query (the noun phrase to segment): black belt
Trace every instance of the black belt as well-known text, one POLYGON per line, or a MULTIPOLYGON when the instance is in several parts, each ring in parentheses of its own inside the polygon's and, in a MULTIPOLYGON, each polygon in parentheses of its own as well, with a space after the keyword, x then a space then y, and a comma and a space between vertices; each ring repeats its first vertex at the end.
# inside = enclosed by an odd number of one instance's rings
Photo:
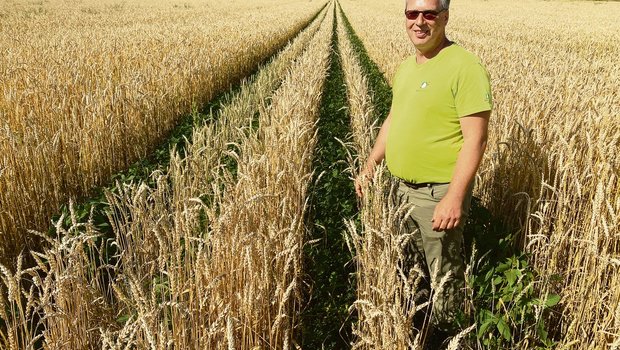
POLYGON ((406 186, 411 188, 414 189, 419 189, 425 187, 432 187, 436 185, 440 185, 449 184, 447 183, 436 183, 432 182, 416 183, 412 183, 407 181, 401 180, 406 186))

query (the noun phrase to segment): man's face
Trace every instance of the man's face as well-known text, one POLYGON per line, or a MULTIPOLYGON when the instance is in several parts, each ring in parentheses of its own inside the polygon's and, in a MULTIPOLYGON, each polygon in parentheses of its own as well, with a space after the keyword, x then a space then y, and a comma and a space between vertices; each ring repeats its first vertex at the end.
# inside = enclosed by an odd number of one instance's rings
MULTIPOLYGON (((409 38, 417 49, 422 52, 426 52, 431 51, 440 45, 445 37, 445 30, 448 20, 448 11, 446 10, 439 13, 437 17, 433 20, 425 19, 423 15, 419 14, 415 19, 406 19, 406 27, 409 38)), ((407 0, 406 5, 406 11, 414 10, 421 11, 431 10, 437 12, 442 10, 439 0, 407 0)))

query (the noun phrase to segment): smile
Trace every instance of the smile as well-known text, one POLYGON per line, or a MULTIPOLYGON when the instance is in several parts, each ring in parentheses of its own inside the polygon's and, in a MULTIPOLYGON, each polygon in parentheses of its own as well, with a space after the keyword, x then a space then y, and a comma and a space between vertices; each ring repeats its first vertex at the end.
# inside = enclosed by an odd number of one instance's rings
POLYGON ((430 35, 430 31, 426 30, 426 31, 419 30, 415 30, 414 33, 417 38, 424 38, 430 35))

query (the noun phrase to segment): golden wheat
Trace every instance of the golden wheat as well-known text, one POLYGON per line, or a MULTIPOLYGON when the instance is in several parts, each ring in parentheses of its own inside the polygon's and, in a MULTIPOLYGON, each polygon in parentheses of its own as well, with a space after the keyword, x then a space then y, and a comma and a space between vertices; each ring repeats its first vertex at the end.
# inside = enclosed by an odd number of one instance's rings
POLYGON ((303 27, 322 4, 318 2, 291 2, 284 4, 274 0, 265 0, 260 2, 234 1, 219 3, 192 1, 175 2, 157 1, 122 3, 114 1, 82 2, 71 5, 63 1, 23 3, 3 0, 0 4, 1 47, 3 52, 0 56, 0 155, 0 259, 6 263, 28 242, 27 228, 41 230, 49 226, 51 216, 70 198, 83 197, 94 186, 106 183, 112 175, 150 152, 176 124, 181 116, 200 106, 247 74, 303 27))
POLYGON ((74 217, 68 231, 58 224, 59 240, 49 240, 50 248, 41 253, 32 252, 38 267, 13 274, 4 266, 0 297, 5 286, 11 291, 8 300, 0 299, 0 311, 13 310, 11 314, 0 314, 7 327, 8 333, 0 332, 0 345, 12 349, 31 349, 37 337, 42 337, 46 348, 93 348, 118 349, 130 347, 147 348, 233 348, 250 349, 255 346, 292 347, 293 333, 297 323, 301 247, 304 238, 303 217, 314 135, 313 128, 327 63, 331 26, 323 14, 251 80, 243 83, 238 94, 231 96, 215 122, 196 129, 183 159, 173 150, 170 165, 166 172, 154 172, 155 188, 140 184, 122 185, 118 194, 107 194, 111 206, 110 217, 116 238, 110 243, 93 246, 98 237, 91 224, 78 222, 74 217), (223 157, 227 152, 238 159, 238 182, 225 167, 223 157), (24 301, 27 290, 16 283, 27 271, 37 292, 24 301), (100 265, 110 257, 103 256, 111 247, 118 247, 115 265, 100 265), (260 126, 255 132, 252 128, 254 114, 260 111, 260 126), (231 143, 237 144, 237 151, 229 150, 231 143), (274 143, 282 146, 266 152, 274 143), (33 305, 25 310, 19 309, 24 304, 33 305))
POLYGON ((238 164, 236 181, 226 174, 215 183, 225 184, 225 192, 214 193, 214 206, 208 207, 198 198, 185 195, 186 187, 174 185, 184 178, 193 179, 201 174, 180 167, 170 174, 171 186, 168 179, 161 179, 159 187, 147 195, 136 187, 112 200, 117 208, 124 208, 125 216, 116 220, 123 252, 129 259, 125 265, 130 283, 119 283, 120 294, 131 303, 126 308, 137 312, 137 317, 125 326, 136 328, 136 343, 152 348, 154 344, 171 342, 180 347, 218 348, 223 344, 230 348, 251 349, 257 347, 283 348, 289 346, 298 322, 296 314, 299 306, 301 256, 305 230, 303 226, 307 188, 311 174, 310 163, 315 136, 313 131, 326 69, 331 26, 329 18, 310 43, 307 51, 297 59, 273 96, 272 103, 261 111, 259 129, 241 140, 235 155, 238 164), (157 278, 169 280, 170 294, 166 301, 142 297, 147 291, 138 282, 157 278), (196 231, 201 210, 205 210, 208 232, 196 231), (170 331, 161 330, 168 318, 172 326, 170 331), (174 217, 163 219, 160 213, 174 213, 174 217), (192 325, 206 325, 202 329, 185 326, 186 322, 192 325), (188 331, 195 333, 189 338, 181 336, 188 331), (160 307, 173 302, 169 311, 160 307), (137 255, 143 260, 133 260, 137 255))

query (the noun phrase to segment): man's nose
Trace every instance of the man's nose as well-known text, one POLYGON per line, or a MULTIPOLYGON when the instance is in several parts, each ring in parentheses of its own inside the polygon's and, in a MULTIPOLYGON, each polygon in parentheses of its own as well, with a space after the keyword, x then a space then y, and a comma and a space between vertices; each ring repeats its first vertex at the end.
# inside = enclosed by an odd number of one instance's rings
POLYGON ((415 24, 419 27, 425 23, 425 21, 422 13, 420 12, 414 21, 415 24))

